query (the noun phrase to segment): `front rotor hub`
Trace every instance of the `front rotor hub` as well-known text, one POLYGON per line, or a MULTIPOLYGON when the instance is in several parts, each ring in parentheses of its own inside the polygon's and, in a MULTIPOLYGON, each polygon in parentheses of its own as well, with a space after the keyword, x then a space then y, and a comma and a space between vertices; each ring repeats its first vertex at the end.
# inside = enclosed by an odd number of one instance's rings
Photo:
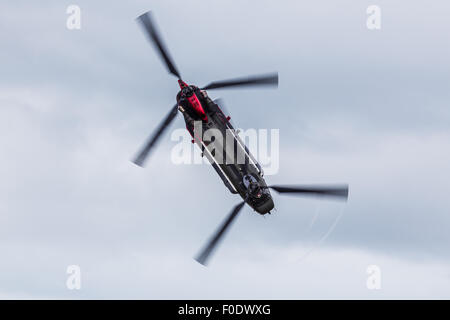
POLYGON ((192 87, 188 86, 182 89, 182 94, 187 97, 191 97, 194 93, 194 89, 193 91, 192 87))

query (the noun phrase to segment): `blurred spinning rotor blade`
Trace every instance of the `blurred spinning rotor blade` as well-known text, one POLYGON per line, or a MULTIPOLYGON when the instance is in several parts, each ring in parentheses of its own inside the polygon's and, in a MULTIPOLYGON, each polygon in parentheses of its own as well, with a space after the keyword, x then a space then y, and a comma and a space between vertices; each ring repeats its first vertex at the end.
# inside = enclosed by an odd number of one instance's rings
POLYGON ((164 131, 169 125, 173 120, 177 114, 177 105, 174 105, 166 117, 153 134, 149 137, 147 142, 145 145, 133 161, 137 165, 142 167, 148 155, 152 148, 156 143, 164 131))
POLYGON ((161 57, 164 61, 170 73, 174 75, 179 79, 182 79, 173 61, 170 56, 166 46, 164 45, 161 37, 156 28, 156 24, 154 22, 151 11, 149 11, 136 18, 142 25, 151 41, 155 46, 158 50, 161 57))
POLYGON ((347 200, 348 196, 348 185, 332 186, 318 186, 308 185, 298 186, 300 185, 294 186, 285 186, 276 185, 268 187, 279 193, 287 193, 305 195, 310 195, 321 196, 332 197, 344 200, 347 200))
POLYGON ((256 86, 278 86, 278 73, 273 73, 271 74, 255 76, 250 76, 246 77, 227 80, 220 81, 216 81, 212 82, 203 88, 203 90, 209 90, 214 89, 231 87, 256 86))
POLYGON ((203 265, 206 265, 208 259, 211 254, 214 250, 224 234, 227 230, 230 225, 238 214, 246 202, 244 201, 234 207, 224 222, 207 244, 200 254, 196 257, 196 261, 203 265))

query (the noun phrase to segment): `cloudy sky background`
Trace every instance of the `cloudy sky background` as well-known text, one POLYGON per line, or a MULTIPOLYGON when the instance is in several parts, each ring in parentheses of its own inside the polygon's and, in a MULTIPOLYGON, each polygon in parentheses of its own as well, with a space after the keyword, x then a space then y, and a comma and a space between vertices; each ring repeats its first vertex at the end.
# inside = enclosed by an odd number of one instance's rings
MULTIPOLYGON (((0 298, 148 298, 152 299, 247 298, 289 299, 310 298, 450 298, 450 201, 448 196, 450 160, 450 55, 448 14, 450 7, 447 1, 314 1, 238 1, 130 1, 119 3, 80 1, 69 2, 17 1, 0 4, 1 49, 0 59, 0 298), (159 27, 185 80, 201 85, 209 81, 278 70, 281 79, 278 90, 233 90, 210 92, 211 96, 224 98, 236 126, 243 128, 280 128, 280 169, 277 175, 266 177, 269 183, 306 183, 349 182, 350 196, 347 204, 275 196, 277 213, 263 218, 246 207, 206 269, 192 259, 238 199, 229 193, 211 168, 204 165, 173 165, 169 155, 174 144, 167 133, 144 170, 129 161, 175 100, 177 83, 166 71, 134 19, 147 10, 153 10, 159 27), (70 31, 66 29, 66 7, 72 3, 81 6, 82 30, 70 31), (82 290, 69 291, 66 287, 66 266, 74 264, 81 266, 82 290), (382 9, 381 31, 366 29, 366 8, 375 3, 382 9), (382 268, 381 290, 368 290, 366 267, 374 264, 382 268)), ((180 116, 170 129, 185 127, 180 116)))

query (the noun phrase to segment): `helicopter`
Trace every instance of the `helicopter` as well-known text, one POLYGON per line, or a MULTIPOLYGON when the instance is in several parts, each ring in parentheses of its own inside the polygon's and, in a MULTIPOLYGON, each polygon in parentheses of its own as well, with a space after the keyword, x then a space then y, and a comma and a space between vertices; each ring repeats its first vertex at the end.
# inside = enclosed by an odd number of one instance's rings
POLYGON ((264 178, 264 173, 260 165, 239 136, 230 121, 231 117, 223 112, 223 103, 220 99, 212 100, 206 91, 210 90, 237 87, 278 87, 278 74, 276 73, 244 77, 228 80, 214 81, 202 87, 186 83, 182 78, 170 55, 158 31, 151 10, 136 18, 167 68, 169 73, 177 78, 180 89, 176 96, 176 103, 156 129, 147 140, 132 162, 142 167, 151 151, 179 112, 183 115, 187 129, 192 137, 192 142, 197 144, 201 151, 202 156, 206 157, 229 191, 240 196, 243 200, 234 207, 194 260, 205 266, 211 255, 245 204, 261 215, 270 214, 275 205, 270 190, 271 189, 280 194, 304 195, 326 197, 341 200, 348 200, 348 185, 267 185, 264 178), (205 139, 204 132, 214 129, 218 136, 231 136, 226 143, 218 143, 219 139, 205 139))

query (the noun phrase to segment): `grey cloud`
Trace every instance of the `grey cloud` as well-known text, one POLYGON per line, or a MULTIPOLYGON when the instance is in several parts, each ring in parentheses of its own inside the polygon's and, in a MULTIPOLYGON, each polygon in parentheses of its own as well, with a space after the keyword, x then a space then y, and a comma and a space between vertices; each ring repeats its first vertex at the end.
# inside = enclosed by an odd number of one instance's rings
MULTIPOLYGON (((100 298, 105 297, 206 298, 411 297, 448 297, 448 219, 449 121, 449 46, 446 38, 448 3, 439 0, 433 7, 422 1, 382 2, 382 30, 374 33, 365 29, 365 7, 373 3, 305 4, 297 2, 242 4, 239 11, 230 1, 208 2, 199 0, 184 8, 185 14, 172 11, 176 0, 154 4, 135 2, 111 5, 104 2, 77 1, 82 9, 82 31, 65 30, 66 4, 40 3, 38 7, 23 1, 0 5, 2 36, 0 91, 0 174, 0 228, 1 234, 0 297, 25 297, 100 298), (197 84, 241 75, 280 70, 280 90, 239 90, 210 93, 224 98, 235 123, 242 128, 280 128, 280 173, 266 178, 271 183, 350 182, 351 192, 348 205, 276 196, 277 212, 268 218, 259 217, 246 208, 221 247, 208 270, 201 267, 191 259, 237 199, 228 193, 211 168, 204 166, 174 166, 169 160, 172 143, 167 135, 144 171, 128 161, 174 101, 177 88, 134 20, 137 15, 152 8, 167 43, 184 77, 197 84), (391 288, 376 295, 365 290, 365 267, 373 262, 381 264, 391 288), (86 283, 80 294, 65 290, 65 268, 74 262, 82 265, 86 283), (302 263, 295 262, 308 248, 316 246, 343 207, 345 212, 331 235, 302 263), (414 273, 418 283, 405 285, 407 276, 414 273), (318 211, 317 221, 308 228, 318 211)), ((181 119, 177 119, 174 128, 184 127, 181 119)))

